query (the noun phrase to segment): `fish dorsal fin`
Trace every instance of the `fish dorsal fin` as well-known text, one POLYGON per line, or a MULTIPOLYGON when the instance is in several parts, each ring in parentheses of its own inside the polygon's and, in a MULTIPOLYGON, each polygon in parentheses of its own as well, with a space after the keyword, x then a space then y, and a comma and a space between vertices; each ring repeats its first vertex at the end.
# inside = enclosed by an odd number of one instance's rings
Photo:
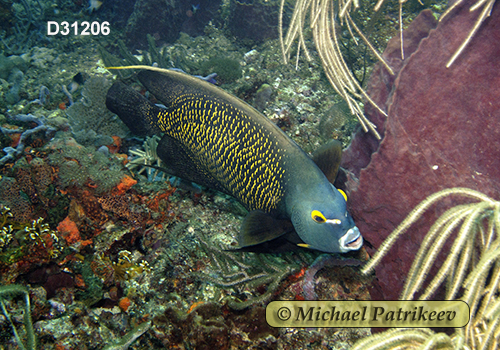
POLYGON ((168 107, 170 107, 173 101, 180 96, 187 94, 191 94, 196 93, 196 85, 205 83, 200 79, 178 70, 168 69, 142 65, 131 66, 107 67, 107 69, 114 70, 139 69, 141 70, 138 74, 138 78, 145 87, 149 91, 159 100, 168 107))
POLYGON ((342 145, 340 141, 336 140, 333 140, 317 149, 313 154, 312 158, 315 164, 317 165, 327 178, 329 182, 333 184, 336 178, 340 166, 342 151, 342 145))
POLYGON ((293 226, 290 220, 281 219, 276 219, 271 215, 260 210, 253 210, 247 215, 243 221, 238 240, 239 248, 244 247, 257 245, 277 238, 289 232, 293 231, 293 226))
POLYGON ((167 173, 192 182, 227 193, 227 191, 221 186, 219 182, 210 175, 202 171, 181 144, 174 139, 166 135, 164 135, 157 145, 157 153, 159 157, 164 163, 163 167, 167 173))

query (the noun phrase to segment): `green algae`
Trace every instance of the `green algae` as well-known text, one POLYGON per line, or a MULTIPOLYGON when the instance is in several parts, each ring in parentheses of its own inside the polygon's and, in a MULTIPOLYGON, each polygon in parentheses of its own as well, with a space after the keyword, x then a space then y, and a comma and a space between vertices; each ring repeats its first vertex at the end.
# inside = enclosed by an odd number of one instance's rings
POLYGON ((217 73, 217 80, 219 80, 223 83, 230 83, 234 82, 242 76, 242 69, 238 61, 230 58, 222 57, 214 57, 202 63, 201 68, 202 75, 208 75, 212 73, 217 73))

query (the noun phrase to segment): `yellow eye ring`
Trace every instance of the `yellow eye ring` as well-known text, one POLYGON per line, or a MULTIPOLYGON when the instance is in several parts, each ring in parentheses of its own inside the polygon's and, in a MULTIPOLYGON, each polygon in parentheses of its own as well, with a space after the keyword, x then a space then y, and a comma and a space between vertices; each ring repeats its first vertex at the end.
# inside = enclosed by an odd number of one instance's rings
POLYGON ((341 193, 347 203, 347 196, 345 192, 343 190, 339 189, 337 190, 341 193))
POLYGON ((311 216, 314 221, 318 223, 322 223, 326 222, 326 218, 324 216, 321 212, 317 210, 313 210, 311 213, 311 216))

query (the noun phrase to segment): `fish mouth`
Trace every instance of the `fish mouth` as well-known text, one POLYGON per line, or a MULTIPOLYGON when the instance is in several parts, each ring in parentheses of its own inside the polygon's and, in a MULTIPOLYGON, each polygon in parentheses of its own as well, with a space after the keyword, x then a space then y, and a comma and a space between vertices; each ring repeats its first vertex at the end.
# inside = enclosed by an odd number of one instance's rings
POLYGON ((359 235, 355 240, 349 243, 347 243, 347 247, 349 247, 353 249, 359 249, 361 246, 363 242, 363 239, 361 235, 359 235))
POLYGON ((355 226, 350 229, 339 239, 339 244, 341 252, 345 252, 353 250, 357 250, 361 247, 363 243, 363 239, 358 228, 355 226))

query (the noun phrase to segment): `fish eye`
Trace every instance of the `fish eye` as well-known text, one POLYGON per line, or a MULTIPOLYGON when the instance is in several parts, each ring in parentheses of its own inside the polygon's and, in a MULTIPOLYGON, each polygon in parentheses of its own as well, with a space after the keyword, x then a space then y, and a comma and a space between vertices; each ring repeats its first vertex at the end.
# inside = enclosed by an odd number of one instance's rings
POLYGON ((317 210, 313 210, 311 213, 311 216, 314 221, 318 223, 322 223, 326 222, 326 218, 324 216, 321 212, 317 210))
POLYGON ((337 189, 342 195, 344 198, 347 203, 347 197, 346 193, 342 190, 341 189, 337 189))

